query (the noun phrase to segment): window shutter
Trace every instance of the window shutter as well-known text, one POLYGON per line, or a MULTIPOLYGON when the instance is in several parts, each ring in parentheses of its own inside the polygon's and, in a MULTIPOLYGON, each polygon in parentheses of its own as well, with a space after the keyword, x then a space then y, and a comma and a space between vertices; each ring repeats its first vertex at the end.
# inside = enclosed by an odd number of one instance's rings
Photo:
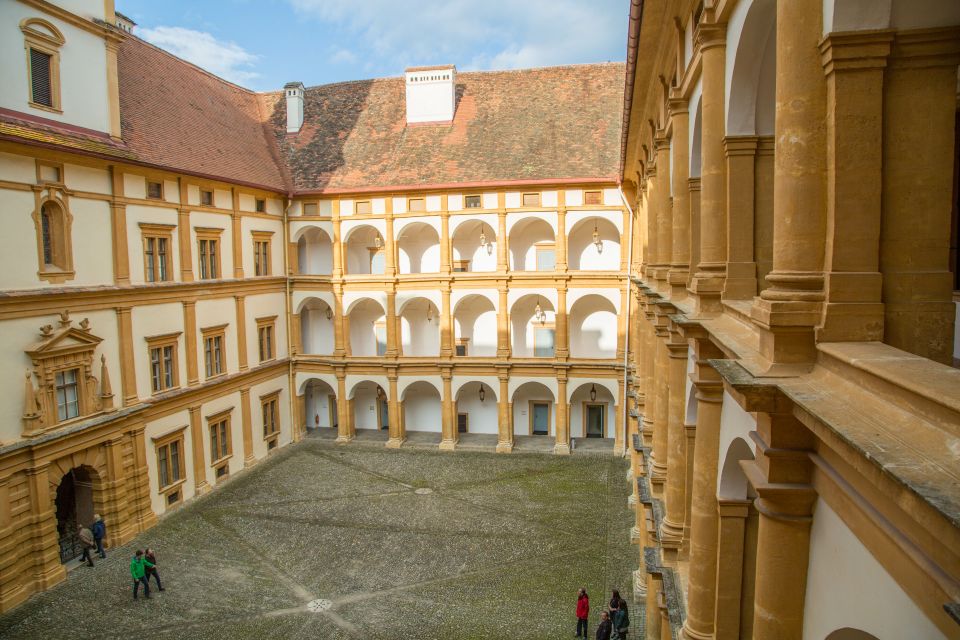
POLYGON ((30 53, 32 92, 32 98, 34 103, 53 107, 50 71, 51 71, 51 55, 31 48, 30 53))

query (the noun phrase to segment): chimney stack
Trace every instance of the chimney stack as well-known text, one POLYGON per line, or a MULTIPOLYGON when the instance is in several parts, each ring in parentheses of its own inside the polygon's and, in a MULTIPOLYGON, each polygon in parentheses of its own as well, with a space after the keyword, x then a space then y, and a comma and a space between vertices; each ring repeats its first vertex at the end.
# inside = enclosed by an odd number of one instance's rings
POLYGON ((407 124, 424 123, 450 123, 454 116, 456 96, 455 92, 456 70, 454 65, 443 65, 441 66, 409 68, 405 70, 406 88, 406 114, 407 124))
POLYGON ((303 123, 304 115, 304 85, 300 82, 289 82, 284 87, 286 99, 287 123, 287 133, 298 133, 303 123))

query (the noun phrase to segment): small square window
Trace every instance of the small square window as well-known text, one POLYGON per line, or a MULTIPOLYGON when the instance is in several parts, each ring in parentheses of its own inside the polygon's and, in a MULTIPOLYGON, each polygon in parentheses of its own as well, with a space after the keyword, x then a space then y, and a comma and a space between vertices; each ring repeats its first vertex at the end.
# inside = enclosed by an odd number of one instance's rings
POLYGON ((175 491, 167 494, 166 499, 167 506, 172 506, 180 501, 180 491, 175 491))
POLYGON ((469 272, 470 266, 470 262, 469 258, 464 260, 453 260, 453 272, 469 272))
POLYGON ((598 205, 602 204, 601 191, 584 191, 584 205, 598 205))
POLYGON ((307 203, 303 203, 303 215, 308 216, 318 215, 318 204, 314 202, 309 202, 307 203))
POLYGON ((522 196, 522 207, 536 207, 540 206, 540 193, 524 193, 522 196))
POLYGON ((464 208, 481 208, 482 206, 481 195, 467 195, 464 200, 464 208))
POLYGON ((259 213, 265 212, 265 199, 255 199, 255 211, 259 213))
POLYGON ((206 206, 213 206, 213 192, 209 190, 201 190, 200 197, 201 205, 206 206))
POLYGON ((357 201, 355 204, 355 214, 368 214, 372 213, 372 205, 370 200, 366 200, 364 201, 357 201))
POLYGON ((61 167, 55 165, 39 164, 39 177, 41 182, 46 182, 61 183, 62 181, 61 167))
POLYGON ((408 201, 408 212, 421 212, 426 211, 425 200, 424 198, 409 198, 408 201))
POLYGON ((151 181, 147 181, 147 198, 152 199, 163 199, 163 186, 161 182, 151 181))

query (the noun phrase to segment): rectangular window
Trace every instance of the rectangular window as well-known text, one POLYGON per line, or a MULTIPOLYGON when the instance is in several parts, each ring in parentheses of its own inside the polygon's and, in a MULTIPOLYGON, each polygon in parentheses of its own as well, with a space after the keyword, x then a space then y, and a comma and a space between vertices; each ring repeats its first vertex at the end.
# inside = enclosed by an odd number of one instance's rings
POLYGON ((226 324, 221 326, 203 329, 201 331, 203 340, 205 371, 207 378, 211 378, 222 374, 226 372, 225 356, 225 330, 226 324))
POLYGON ((408 206, 407 208, 408 212, 422 212, 426 211, 425 199, 421 197, 417 198, 408 198, 408 206))
POLYGON ((232 455, 232 448, 230 426, 230 413, 227 411, 207 419, 210 438, 211 465, 214 467, 232 455))
POLYGON ((196 231, 198 246, 198 255, 199 279, 218 279, 220 272, 220 254, 219 247, 220 235, 223 230, 218 228, 197 228, 196 231))
POLYGON ((153 393, 158 393, 178 386, 177 353, 177 339, 180 333, 163 336, 159 336, 147 339, 148 343, 151 371, 151 386, 153 393))
POLYGON ((275 392, 267 396, 261 397, 262 420, 263 428, 263 436, 265 440, 276 435, 279 431, 278 406, 279 392, 275 392))
POLYGON ((469 272, 470 266, 470 259, 464 260, 453 260, 453 272, 469 272))
POLYGON ((146 282, 160 282, 169 280, 172 270, 170 266, 173 225, 165 225, 142 223, 140 225, 142 234, 144 250, 144 278, 146 282))
POLYGON ((271 273, 271 244, 272 232, 254 231, 252 233, 254 241, 254 267, 256 276, 269 276, 271 273))
POLYGON ((147 184, 147 198, 152 199, 163 199, 163 187, 162 182, 148 181, 147 184))
POLYGON ((309 203, 303 203, 303 215, 308 216, 318 215, 318 204, 314 202, 309 203))
POLYGON ((464 199, 464 207, 468 209, 471 208, 481 208, 482 206, 481 195, 467 195, 464 199))
POLYGON ((460 338, 455 346, 455 356, 468 356, 468 347, 469 339, 465 338, 460 338))
POLYGON ((210 190, 200 190, 200 201, 201 205, 206 206, 213 206, 213 192, 210 190))
POLYGON ((175 434, 166 437, 156 442, 158 479, 159 489, 162 492, 180 482, 185 478, 183 428, 175 434))
POLYGON ((372 213, 372 208, 371 201, 367 200, 363 201, 359 201, 355 202, 355 214, 368 214, 372 213))
POLYGON ((555 330, 553 326, 548 325, 546 326, 534 326, 534 357, 554 357, 554 348, 555 330))
POLYGON ((540 193, 524 193, 522 196, 522 207, 536 207, 540 206, 540 193))
POLYGON ((65 421, 79 416, 80 412, 79 408, 78 377, 79 370, 77 368, 55 373, 55 391, 57 406, 57 413, 58 421, 65 421))
POLYGON ((536 271, 554 271, 556 266, 555 259, 555 244, 536 245, 536 271))
POLYGON ((38 163, 38 182, 42 183, 45 182, 62 183, 62 166, 51 164, 38 163))
POLYGON ((387 347, 386 326, 383 322, 377 322, 374 326, 374 330, 376 345, 376 353, 379 357, 385 355, 387 347))
POLYGON ((260 362, 271 360, 275 358, 275 328, 276 316, 268 318, 263 318, 257 319, 259 358, 260 362))
POLYGON ((53 55, 30 47, 31 101, 35 104, 55 108, 54 98, 52 65, 53 55))
POLYGON ((601 191, 584 191, 584 205, 602 205, 601 191))
POLYGON ((255 199, 255 211, 259 213, 265 213, 265 199, 259 199, 255 199))

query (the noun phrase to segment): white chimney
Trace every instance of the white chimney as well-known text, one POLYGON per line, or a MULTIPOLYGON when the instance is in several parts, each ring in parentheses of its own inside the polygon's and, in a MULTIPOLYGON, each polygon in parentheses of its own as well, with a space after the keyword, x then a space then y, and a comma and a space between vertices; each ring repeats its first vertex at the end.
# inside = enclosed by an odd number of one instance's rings
POLYGON ((408 68, 405 72, 406 86, 406 119, 408 124, 421 123, 437 123, 452 122, 454 114, 456 97, 455 92, 456 69, 454 65, 445 65, 441 66, 408 68))
POLYGON ((287 133, 295 133, 299 131, 303 123, 304 115, 304 85, 300 82, 292 82, 286 84, 284 87, 286 99, 287 123, 287 133))

